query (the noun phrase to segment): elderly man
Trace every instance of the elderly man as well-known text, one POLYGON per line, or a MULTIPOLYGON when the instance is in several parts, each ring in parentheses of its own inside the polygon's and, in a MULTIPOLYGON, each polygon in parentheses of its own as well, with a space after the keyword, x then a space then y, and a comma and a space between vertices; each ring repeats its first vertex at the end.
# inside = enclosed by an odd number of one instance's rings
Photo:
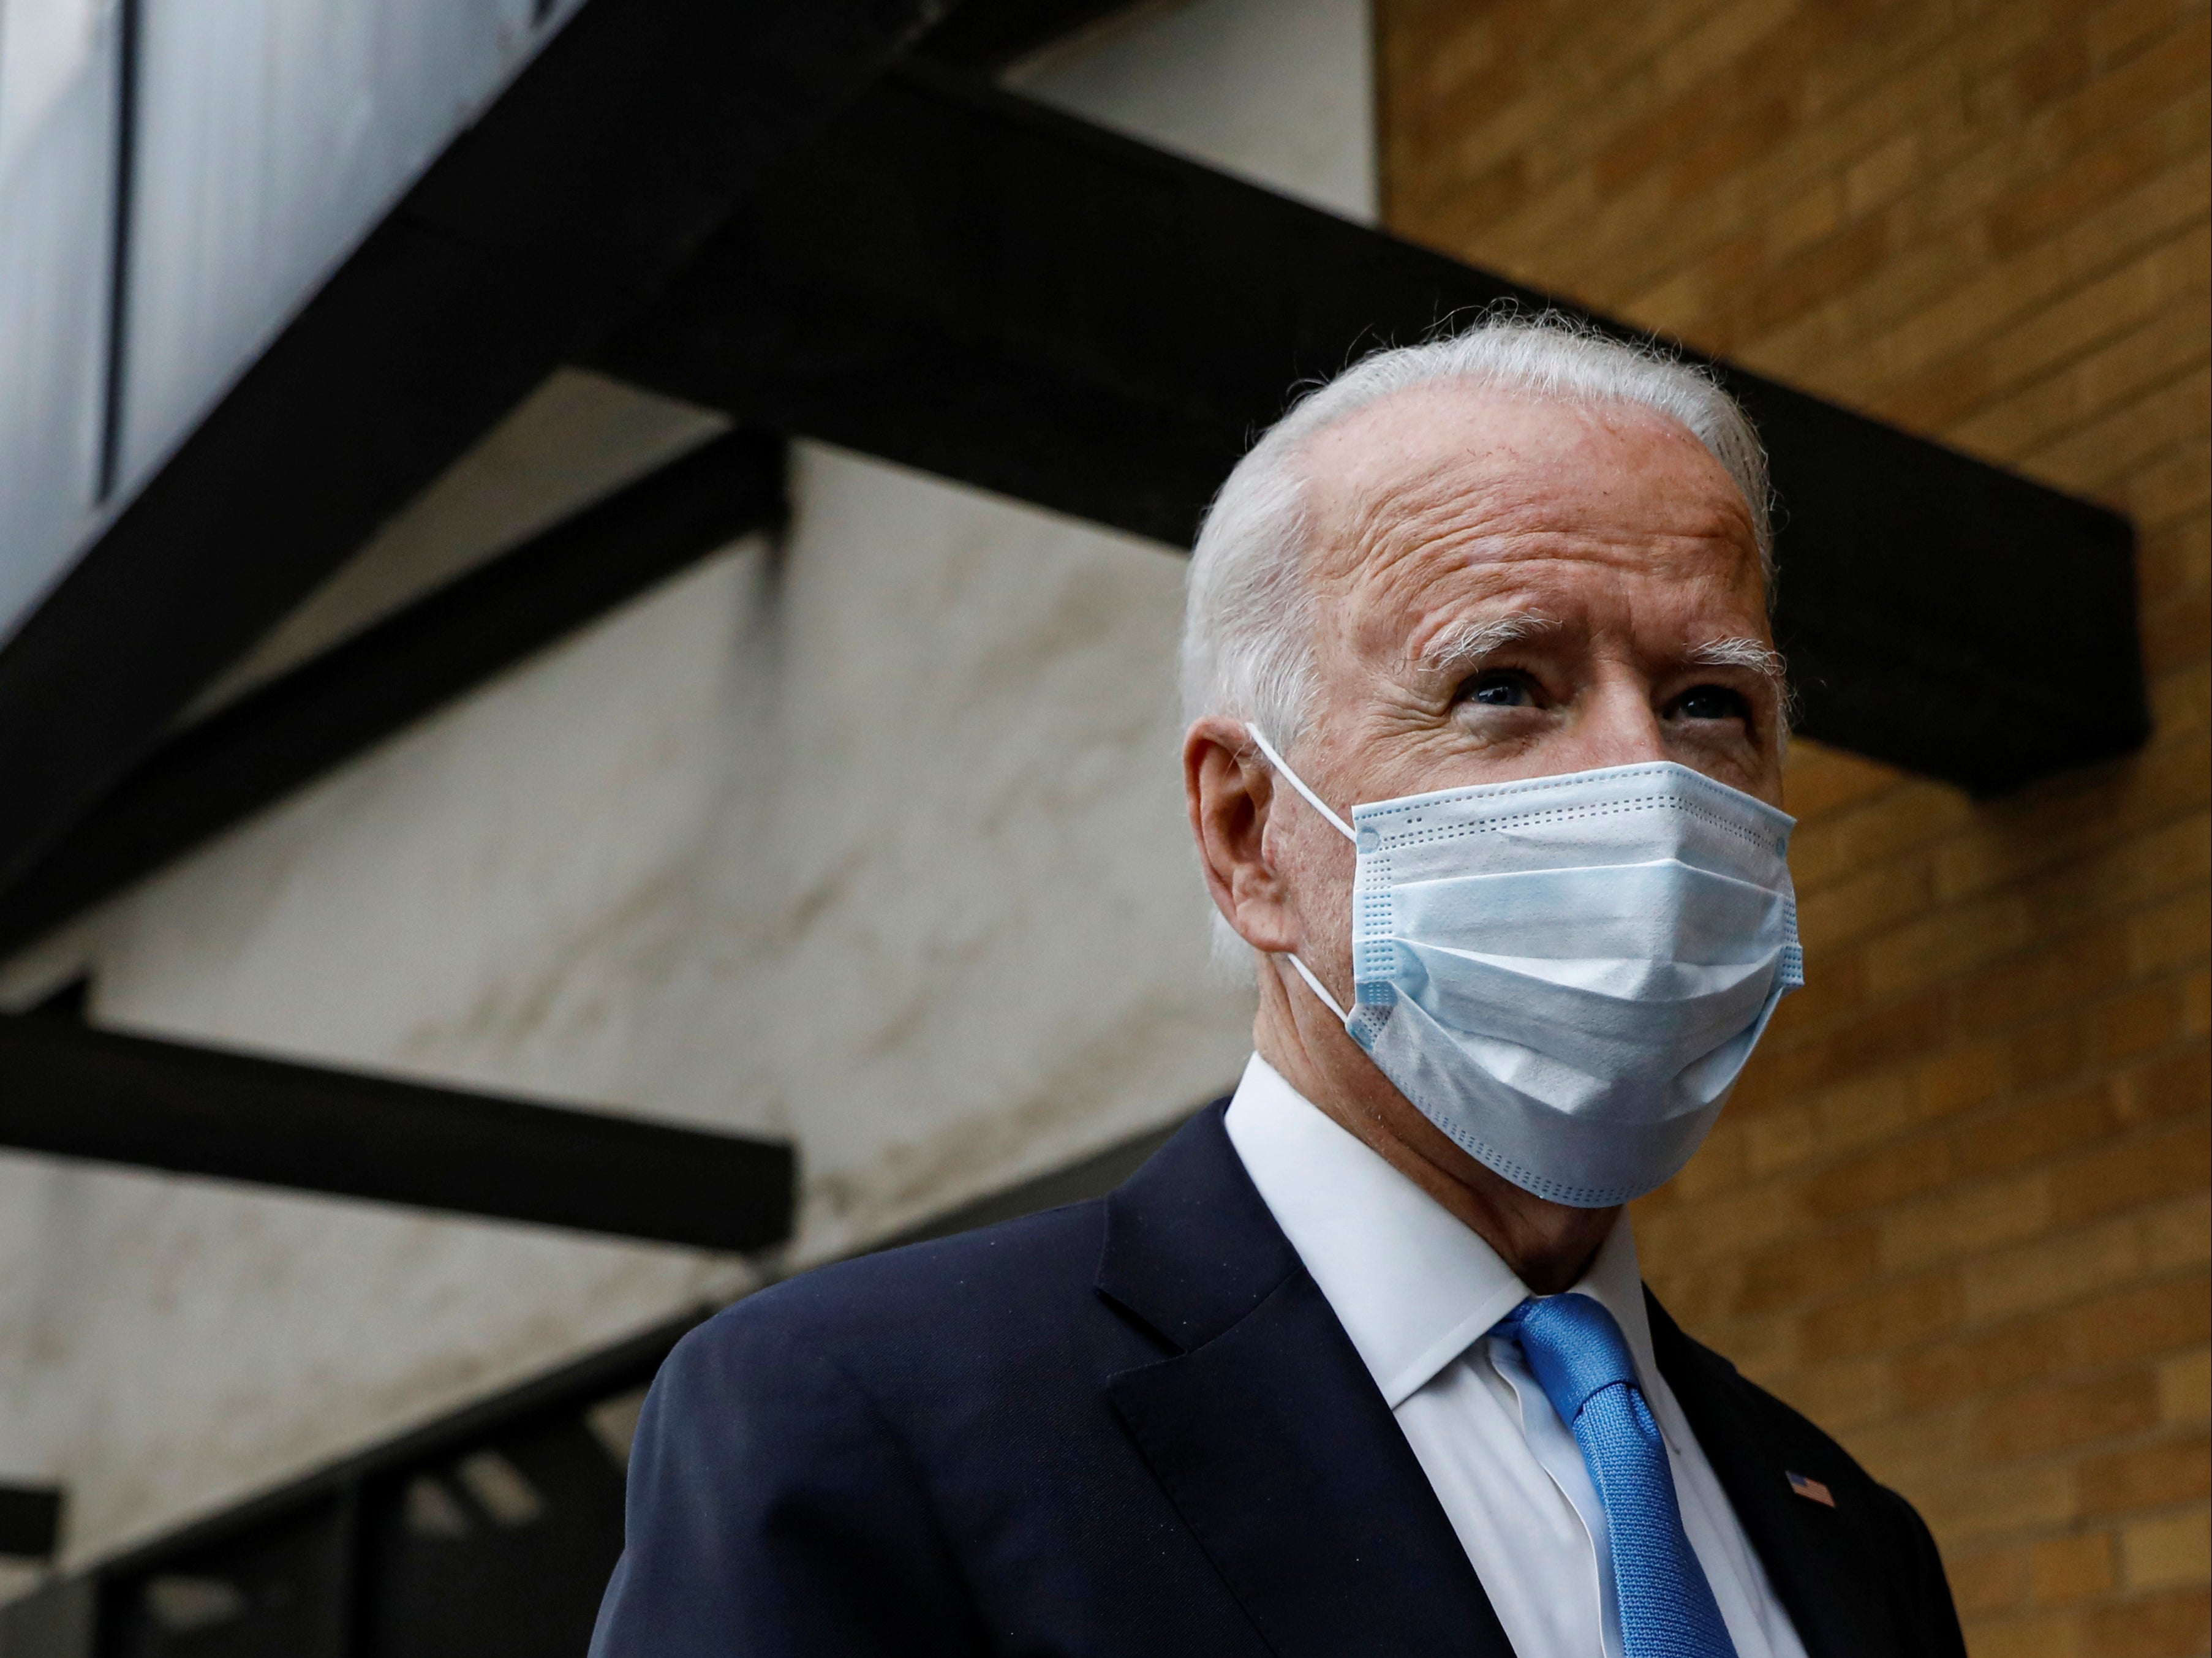
POLYGON ((656 1382, 633 1452, 629 1540, 593 1643, 598 1658, 765 1658, 765 1655, 1491 1655, 1494 1658, 1867 1658, 1964 1651, 1940 1562, 1919 1518, 1819 1431, 1683 1334, 1643 1289, 1624 1202, 1670 1178, 1697 1148, 1780 997, 1801 977, 1781 796, 1786 694, 1767 625, 1768 507, 1761 451, 1741 414, 1709 378, 1669 360, 1557 325, 1498 320, 1439 343, 1374 355, 1304 402, 1253 448, 1219 494, 1193 557, 1184 653, 1188 814, 1223 934, 1257 972, 1256 1051, 1240 1084, 1105 1199, 812 1273, 744 1302, 685 1339, 656 1382))

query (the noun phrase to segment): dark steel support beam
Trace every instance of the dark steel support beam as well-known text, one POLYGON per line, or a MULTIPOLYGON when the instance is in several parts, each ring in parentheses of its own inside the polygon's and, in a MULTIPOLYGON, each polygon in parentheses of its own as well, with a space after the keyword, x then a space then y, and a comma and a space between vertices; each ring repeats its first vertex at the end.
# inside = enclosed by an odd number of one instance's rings
POLYGON ((15 877, 148 751, 198 691, 564 360, 584 349, 659 288, 777 158, 812 132, 908 45, 938 9, 927 0, 611 0, 583 6, 485 115, 465 131, 240 380, 0 652, 0 884, 15 877))
POLYGON ((0 955, 21 945, 750 531, 780 526, 785 514, 782 440, 750 432, 721 436, 566 519, 169 738, 14 884, 0 892, 0 955))
MULTIPOLYGON (((594 354, 595 365, 650 387, 1184 546, 1213 489, 1299 377, 1329 374, 1368 345, 1419 338, 1443 320, 1503 301, 1541 309, 1546 296, 943 70, 911 62, 883 80, 720 230, 658 306, 594 354)), ((1780 497, 1778 629, 1799 677, 1807 734, 1987 793, 2131 750, 2148 732, 2136 632, 2130 525, 2120 516, 1737 368, 1718 367, 1760 424, 1780 497), (2084 699, 2065 665, 2097 661, 2100 694, 2084 699)))
POLYGON ((1133 9, 1134 0, 963 0, 918 44, 917 52, 946 67, 978 74, 995 71, 1117 12, 1133 9))
POLYGON ((0 1015, 0 1146, 734 1253, 766 1248, 790 1234, 796 1162, 790 1146, 627 1116, 544 1104, 82 1027, 63 1018, 0 1015))
POLYGON ((58 1540, 64 1498, 58 1487, 27 1485, 0 1483, 0 1556, 32 1559, 48 1559, 55 1552, 58 1540))

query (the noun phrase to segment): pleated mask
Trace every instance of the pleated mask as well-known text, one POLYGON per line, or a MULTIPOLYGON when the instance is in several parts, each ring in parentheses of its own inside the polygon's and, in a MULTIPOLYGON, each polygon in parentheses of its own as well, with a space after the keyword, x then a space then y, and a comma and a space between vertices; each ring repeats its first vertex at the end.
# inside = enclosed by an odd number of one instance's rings
POLYGON ((1669 761, 1431 793, 1355 806, 1348 823, 1301 780, 1256 728, 1253 738, 1283 777, 1354 844, 1352 1009, 1343 1008, 1297 957, 1291 963, 1386 1076, 1425 1116, 1482 1163, 1535 1195, 1579 1207, 1605 1207, 1644 1194, 1677 1174, 1705 1137, 1782 996, 1804 983, 1794 893, 1785 857, 1794 819, 1753 798, 1669 761))

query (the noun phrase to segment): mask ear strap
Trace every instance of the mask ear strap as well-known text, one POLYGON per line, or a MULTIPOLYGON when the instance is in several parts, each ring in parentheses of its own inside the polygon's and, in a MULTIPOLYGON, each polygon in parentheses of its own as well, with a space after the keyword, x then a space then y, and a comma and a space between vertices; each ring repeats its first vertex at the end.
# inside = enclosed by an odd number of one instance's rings
MULTIPOLYGON (((1350 825, 1312 791, 1280 756, 1257 726, 1247 722, 1248 733, 1270 763, 1315 810, 1357 846, 1358 836, 1350 825)), ((1283 953, 1315 996, 1339 1018, 1348 1025, 1350 1017, 1312 971, 1295 953, 1283 953)))
POLYGON ((1285 956, 1316 996, 1341 1021, 1349 1025, 1350 1017, 1317 978, 1294 953, 1285 952, 1285 956))
POLYGON ((1286 763, 1257 726, 1247 722, 1247 732, 1265 756, 1302 797, 1356 846, 1358 837, 1350 824, 1320 798, 1286 763))

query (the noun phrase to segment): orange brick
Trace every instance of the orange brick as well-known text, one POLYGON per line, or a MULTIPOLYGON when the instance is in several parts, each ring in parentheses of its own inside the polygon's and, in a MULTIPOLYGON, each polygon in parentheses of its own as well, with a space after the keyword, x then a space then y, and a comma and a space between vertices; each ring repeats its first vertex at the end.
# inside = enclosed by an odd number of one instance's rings
POLYGON ((2074 1471, 2053 1465, 1985 1467, 1969 1466, 1915 1482, 1911 1495, 1948 1555, 1965 1543, 2018 1534, 2022 1529, 2062 1525, 2074 1520, 2079 1509, 2074 1471))
MULTIPOLYGON (((2179 986, 2169 983, 2154 984, 2097 1005, 2084 1014, 2092 1059, 2105 1060, 2121 1059, 2165 1044, 2179 1034, 2182 1024, 2179 986)), ((2145 1084, 2135 1081, 2146 1074, 2141 1070, 2129 1073, 2124 1087, 2124 1115, 2137 1121, 2146 1114, 2165 1114, 2154 1109, 2147 1113, 2136 1104, 2136 1092, 2145 1084)))
POLYGON ((2027 1095, 2075 1076, 2084 1066, 2087 1049, 2082 1020, 2053 1016, 2011 1033, 2004 1048, 2008 1092, 2016 1096, 2027 1095))
POLYGON ((2081 1365, 2111 1364, 2165 1354, 2212 1339, 2212 1280, 2201 1272, 2191 1272, 2181 1277, 2116 1291, 2070 1311, 2048 1334, 2052 1345, 2071 1363, 2081 1365))
POLYGON ((2025 1600, 2028 1572, 2028 1551, 2016 1547, 1988 1550, 1947 1558, 1944 1564, 1957 1608, 1964 1618, 2010 1610, 2025 1600))
POLYGON ((2212 1595, 2201 1590, 2162 1595, 2093 1610, 2087 1616, 2087 1658, 2198 1658, 2212 1642, 2212 1595))
POLYGON ((2021 467, 2063 488, 2105 499, 2112 499, 2132 467, 2166 451, 2181 434, 2193 439, 2212 422, 2212 380, 2200 367, 2051 442, 2013 458, 2021 467))
POLYGON ((1936 1342, 1893 1361, 1899 1392, 1919 1408, 1937 1409, 2002 1391, 2046 1376, 2065 1362, 2063 1348, 2053 1341, 2046 1321, 2021 1321, 1998 1330, 1936 1342))
POLYGON ((1795 1093, 1860 1076, 1903 1060, 1916 1059, 1942 1046, 1948 1033, 1948 1009, 1932 999, 1918 998, 1895 1002, 1840 1022, 1817 1039, 1801 1040, 1786 1048, 1770 1063, 1776 1086, 1795 1093))
POLYGON ((2198 142, 2202 124, 2197 111, 2185 105, 2158 118, 2125 129, 2108 142, 2085 152, 2054 174, 2014 194, 1989 215, 1987 229, 1991 246, 2000 252, 2017 252, 2050 235, 2070 220, 2080 217, 2095 205, 2162 169, 2198 142))
POLYGON ((2032 932, 2048 932, 2073 924, 2077 917, 2148 905, 2194 890, 2203 890, 2212 872, 2212 828, 2200 811, 2182 819, 2128 834, 2116 823, 2102 846, 2085 849, 2081 855, 2011 888, 2027 908, 2032 932))
POLYGON ((2113 1587, 2117 1576, 2112 1533, 2100 1531, 2037 1543, 2031 1552, 2030 1580, 2032 1599, 2039 1605, 2060 1605, 2099 1594, 2113 1587))
POLYGON ((2005 1180, 1942 1189, 1905 1208, 1884 1213, 1877 1223, 1880 1264, 1886 1269, 1911 1269, 1983 1253, 1994 1247, 2043 1234, 2051 1229, 2055 1209, 2053 1178, 2045 1170, 2005 1180))
POLYGON ((2156 1272, 2203 1264, 2212 1254, 2212 1193, 2195 1190, 2184 1198, 2124 1217, 2120 1223, 2133 1232, 2142 1252, 2143 1271, 2156 1272))
POLYGON ((2120 0, 2116 3, 2099 8, 2083 21, 2083 35, 2094 63, 2100 66, 2129 57, 2187 19, 2191 7, 2176 0, 2120 0))
POLYGON ((2037 1457, 2157 1425, 2160 1412, 2156 1377, 2149 1372, 2138 1372, 2093 1382, 2039 1388, 1984 1406, 1977 1425, 1977 1454, 1998 1460, 2037 1457))
POLYGON ((1972 1459, 1972 1424, 1963 1412, 1906 1413, 1861 1425, 1853 1434, 1854 1454, 1877 1480, 1893 1488, 1912 1488, 1972 1459))
POLYGON ((1896 1070, 1854 1080, 1820 1091, 1811 1102, 1814 1145, 1818 1152, 1830 1157, 1893 1139, 1916 1127, 1922 1118, 1911 1076, 1896 1070))
POLYGON ((2197 589, 2164 596, 2142 606, 2141 626, 2145 661, 2150 671, 2156 672, 2203 659, 2208 633, 2212 633, 2212 615, 2204 590, 2197 589))
POLYGON ((2172 379, 2176 368, 2203 359, 2212 319, 2202 288, 2175 295, 2163 312, 2143 319, 2135 328, 2100 344, 2054 373, 1986 400, 1969 417, 1951 426, 1946 435, 1978 452, 2017 455, 2063 438, 2098 416, 2130 403, 2135 397, 2172 379))
POLYGON ((1917 1074, 1917 1105, 1923 1117, 1947 1116, 1978 1104, 1994 1096, 2002 1084, 2003 1053, 1996 1044, 1984 1042, 1945 1054, 1922 1065, 1917 1074))
POLYGON ((2212 1448, 2201 1437, 2157 1443, 2089 1460, 2078 1467, 2075 1475, 2082 1512, 2093 1514, 2126 1513, 2203 1499, 2212 1495, 2212 1448))
POLYGON ((2082 37, 2069 31, 2012 64, 2009 79, 2020 113, 2033 113, 2064 94, 2077 90, 2087 78, 2091 64, 2087 43, 2082 37))
POLYGON ((1848 1436, 1856 1429, 1886 1420, 1898 1414, 1899 1403, 1893 1385, 1893 1367, 1884 1356, 1820 1363, 1790 1373, 1785 1383, 1786 1395, 1795 1406, 1832 1432, 1848 1436))
MULTIPOLYGON (((2139 596, 2143 602, 2153 603, 2212 585, 2212 523, 2198 519, 2170 524, 2138 537, 2137 569, 2139 596)), ((2172 716, 2159 709, 2162 724, 2172 716)))
POLYGON ((1969 1658, 2081 1658, 2083 1638, 2081 1613, 2072 1611, 2041 1612, 2024 1617, 1978 1619, 1965 1624, 1964 1631, 1969 1658))
POLYGON ((2103 1214, 2204 1187, 2212 1178, 2212 1134, 2203 1122, 2185 1122, 2143 1133, 2075 1162, 2062 1175, 2057 1193, 2060 1220, 2070 1221, 2103 1214))
MULTIPOLYGON (((2212 1108, 2212 1048, 2193 1042, 2180 1050, 2122 1073, 2118 1079, 2118 1112, 2122 1121, 2142 1123, 2212 1108)), ((2150 1007, 2133 1030, 2122 1027, 2116 1040, 2146 1048, 2179 1032, 2182 1023, 2181 987, 2160 987, 2142 997, 2150 1007)))
POLYGON ((2145 975, 2164 969, 2200 963, 2212 947, 2212 894, 2201 890, 2179 895, 2148 908, 2129 920, 2126 933, 2126 961, 2132 975, 2145 975))
POLYGON ((2199 1423, 2212 1418, 2212 1352, 2202 1349, 2168 1360, 2160 1366, 2158 1376, 2161 1418, 2170 1424, 2199 1423))
POLYGON ((1832 1295, 1857 1285, 1873 1275, 1877 1263, 1876 1236, 1871 1228, 1859 1227, 1838 1233, 1823 1234, 1754 1255, 1745 1264, 1742 1282, 1733 1301, 1735 1312, 1755 1312, 1832 1295))
POLYGON ((1742 337, 1753 337, 1798 315, 1821 301, 1866 279, 1878 269, 1889 248, 1889 225, 1886 216, 1873 217, 1788 261, 1781 269, 1753 287, 1740 307, 1738 325, 1742 337))
POLYGON ((2164 454, 2147 460, 2127 478, 2117 493, 2117 500, 2146 530, 2154 531, 2202 513, 2212 491, 2212 471, 2204 465, 2201 444, 2181 442, 2164 454))
POLYGON ((2130 935, 2124 923, 2112 923, 2039 940, 2040 949, 1968 977, 1956 987, 1961 1028, 1974 1033, 2018 1026, 2029 1021, 2076 1011, 2083 1001, 2085 987, 2122 981, 2129 977, 2130 935))
POLYGON ((2119 1122, 2109 1084, 2100 1082, 2032 1103, 2018 1106, 1989 1116, 1954 1134, 1947 1169, 1963 1179, 2008 1170, 2108 1139, 2119 1122))
POLYGON ((1951 831, 1968 827, 1980 819, 1981 812, 1958 791, 1923 780, 1898 783, 1804 824, 1793 837, 1790 853, 1793 874, 1809 891, 1903 855, 1907 857, 1951 831))
POLYGON ((1933 872, 1925 858, 1893 862, 1800 895, 1800 932, 1808 951, 1827 949, 1882 931, 1926 912, 1935 896, 1933 872))
POLYGON ((2017 1246, 1985 1252, 1961 1265, 1970 1318, 1978 1325, 2084 1303, 2087 1298, 2148 1276, 2200 1266, 2212 1251, 2212 1204, 2201 1191, 2144 1212, 2118 1214, 2096 1224, 2039 1237, 2017 1246))
POLYGON ((2058 113, 2058 125, 2065 137, 2077 147, 2082 140, 2140 121, 2145 111, 2187 106, 2192 94, 2201 90, 2206 77, 2203 66, 2212 50, 2212 37, 2203 16, 2191 20, 2152 50, 2140 52, 2113 64, 2082 88, 2058 113))
POLYGON ((2137 1590, 2198 1587, 2212 1577, 2212 1513, 2198 1510, 2133 1521, 2122 1527, 2121 1551, 2124 1580, 2129 1588, 2137 1590))
POLYGON ((1936 1273, 1860 1294, 1809 1314, 1804 1320, 1804 1351, 1813 1357, 1845 1357, 1881 1351, 1893 1351, 1957 1326, 1964 1310, 1961 1286, 1953 1273, 1936 1273))
POLYGON ((2083 285, 2056 294, 2003 330, 1905 380, 1883 395, 1881 407, 1890 416, 1960 441, 1965 428, 1956 424, 1981 411, 1992 398, 2045 376, 2083 353, 2157 314, 2178 295, 2201 290, 2207 283, 2207 228, 2199 222, 2083 285))
POLYGON ((1954 1148, 1948 1141, 1921 1139, 1883 1147, 1876 1152, 1851 1160, 1806 1182, 1806 1201, 1814 1213, 1827 1216, 1850 1216, 1944 1187, 1954 1178, 1954 1148))
POLYGON ((1785 797, 1789 810, 1799 818, 1802 826, 1896 786, 1902 776, 1893 768, 1802 738, 1791 744, 1785 779, 1785 797))

